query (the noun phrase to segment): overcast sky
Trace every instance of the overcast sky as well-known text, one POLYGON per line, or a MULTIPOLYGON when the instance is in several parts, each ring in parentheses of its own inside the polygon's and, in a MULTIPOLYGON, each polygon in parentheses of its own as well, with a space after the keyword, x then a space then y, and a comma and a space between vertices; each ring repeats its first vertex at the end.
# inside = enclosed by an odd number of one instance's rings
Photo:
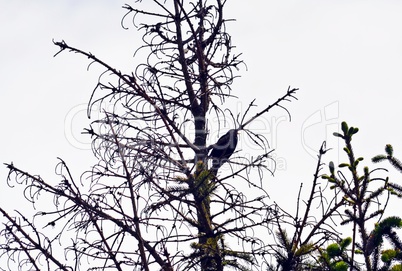
MULTIPOLYGON (((396 156, 402 157, 400 118, 402 111, 401 103, 402 53, 402 1, 311 1, 282 1, 260 0, 234 1, 227 3, 227 16, 238 20, 228 25, 238 52, 242 52, 248 68, 241 71, 242 76, 233 86, 233 93, 241 98, 233 107, 244 108, 254 97, 261 109, 284 94, 289 85, 300 88, 297 101, 286 105, 293 117, 291 123, 284 111, 276 110, 264 117, 268 124, 266 133, 280 165, 274 177, 267 178, 268 188, 274 200, 282 201, 286 199, 279 192, 284 186, 295 189, 288 193, 295 196, 300 182, 310 183, 315 167, 314 152, 325 139, 334 149, 328 157, 335 160, 342 154, 331 135, 343 120, 361 129, 353 141, 357 155, 369 158, 382 152, 386 143, 394 144, 396 156)), ((53 177, 53 170, 58 157, 65 159, 77 177, 95 161, 89 149, 89 140, 80 134, 89 122, 85 114, 85 106, 101 70, 94 67, 87 72, 88 61, 84 57, 66 52, 54 58, 58 48, 52 44, 52 39, 58 40, 64 39, 68 44, 90 52, 120 69, 128 71, 138 65, 132 57, 136 48, 141 45, 141 34, 132 27, 128 30, 121 29, 120 21, 125 12, 121 7, 125 2, 133 5, 135 1, 79 0, 25 0, 0 0, 0 78, 0 114, 2 129, 0 144, 0 162, 11 162, 25 170, 49 178, 53 177)), ((19 201, 18 195, 2 190, 0 203, 19 201)), ((0 180, 5 181, 7 170, 4 166, 0 170, 0 180)))

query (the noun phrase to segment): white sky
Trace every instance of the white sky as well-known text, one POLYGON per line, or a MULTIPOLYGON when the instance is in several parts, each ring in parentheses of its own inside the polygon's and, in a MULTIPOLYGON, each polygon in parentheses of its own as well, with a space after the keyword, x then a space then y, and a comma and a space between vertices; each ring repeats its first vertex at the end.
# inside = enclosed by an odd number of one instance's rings
MULTIPOLYGON (((283 95, 289 85, 300 88, 297 101, 286 105, 292 115, 292 122, 284 121, 286 114, 278 109, 265 117, 269 124, 268 134, 282 168, 276 172, 275 178, 267 177, 267 186, 273 200, 295 204, 282 195, 284 187, 288 187, 287 195, 296 196, 300 182, 310 183, 316 163, 309 153, 319 148, 323 140, 328 140, 331 147, 338 148, 331 135, 343 120, 361 129, 354 140, 356 154, 368 158, 383 152, 384 144, 393 143, 396 156, 402 157, 401 129, 400 124, 402 94, 402 1, 329 1, 317 0, 291 1, 250 0, 244 5, 245 1, 229 1, 227 15, 238 20, 229 25, 234 43, 248 65, 248 71, 241 71, 242 78, 233 85, 234 94, 239 96, 239 102, 234 107, 245 108, 254 97, 261 109, 283 95)), ((65 52, 53 59, 58 49, 51 41, 64 39, 68 44, 91 52, 125 72, 137 65, 132 56, 136 48, 141 45, 141 34, 132 27, 127 31, 121 28, 120 21, 125 12, 121 7, 125 3, 134 4, 134 1, 106 0, 68 1, 24 0, 0 0, 0 98, 1 102, 0 113, 2 128, 0 144, 0 162, 11 162, 29 172, 52 178, 57 156, 64 158, 77 177, 94 162, 86 137, 79 134, 88 122, 83 110, 101 70, 93 67, 87 72, 88 61, 84 57, 65 52)), ((13 190, 2 190, 0 196, 0 204, 18 204, 21 196, 13 190)), ((0 166, 0 180, 5 181, 7 169, 0 166)), ((329 157, 336 160, 338 153, 335 149, 329 157)))

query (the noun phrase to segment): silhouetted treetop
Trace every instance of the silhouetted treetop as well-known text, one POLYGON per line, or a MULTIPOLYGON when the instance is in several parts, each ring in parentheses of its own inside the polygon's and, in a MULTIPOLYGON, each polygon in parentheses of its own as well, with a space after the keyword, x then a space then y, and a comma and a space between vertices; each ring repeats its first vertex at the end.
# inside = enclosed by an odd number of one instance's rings
POLYGON ((55 42, 60 52, 72 52, 88 58, 91 65, 97 65, 104 68, 89 98, 88 115, 94 121, 84 131, 92 137, 92 151, 99 161, 77 180, 61 158, 56 171, 60 183, 55 185, 8 163, 10 183, 15 182, 26 187, 24 197, 35 203, 42 194, 49 195, 54 199, 48 210, 39 210, 33 222, 18 214, 23 220, 15 219, 1 208, 9 223, 2 233, 3 237, 13 235, 4 247, 10 264, 14 258, 23 258, 26 265, 17 267, 21 270, 38 269, 37 259, 44 257, 48 260, 46 270, 80 270, 79 263, 90 262, 92 270, 222 270, 230 267, 239 270, 258 269, 268 248, 265 243, 265 236, 271 233, 272 222, 278 221, 279 211, 276 205, 268 203, 268 194, 263 184, 264 172, 273 173, 268 164, 272 150, 263 134, 249 128, 251 123, 267 114, 275 107, 285 109, 289 102, 296 99, 296 89, 288 88, 281 97, 276 98, 252 114, 251 108, 256 108, 255 99, 248 103, 244 112, 231 111, 230 100, 235 99, 233 83, 243 62, 235 51, 225 25, 233 20, 224 17, 224 8, 228 1, 214 0, 155 0, 151 1, 138 1, 123 7, 127 12, 122 21, 123 27, 134 26, 142 35, 142 44, 135 53, 133 71, 124 72, 92 53, 72 46, 64 40, 55 42), (259 150, 255 155, 247 155, 249 146, 237 147, 237 137, 248 137, 259 150), (56 234, 51 238, 42 229, 40 221, 55 228, 56 234), (232 126, 228 133, 235 135, 228 145, 223 131, 228 123, 232 126), (56 247, 64 252, 62 259, 48 257, 56 247), (27 239, 25 228, 34 233, 36 239, 27 239), (220 141, 211 135, 221 135, 220 141), (145 54, 145 62, 138 62, 145 54), (96 109, 102 114, 91 114, 96 109))

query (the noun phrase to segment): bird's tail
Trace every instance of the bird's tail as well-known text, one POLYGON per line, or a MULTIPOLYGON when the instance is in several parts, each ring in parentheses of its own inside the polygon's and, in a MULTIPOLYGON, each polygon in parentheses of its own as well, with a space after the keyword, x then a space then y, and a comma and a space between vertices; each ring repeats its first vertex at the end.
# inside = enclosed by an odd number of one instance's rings
POLYGON ((210 172, 216 177, 218 172, 219 166, 220 168, 220 163, 219 159, 213 159, 212 162, 212 167, 210 168, 210 172))

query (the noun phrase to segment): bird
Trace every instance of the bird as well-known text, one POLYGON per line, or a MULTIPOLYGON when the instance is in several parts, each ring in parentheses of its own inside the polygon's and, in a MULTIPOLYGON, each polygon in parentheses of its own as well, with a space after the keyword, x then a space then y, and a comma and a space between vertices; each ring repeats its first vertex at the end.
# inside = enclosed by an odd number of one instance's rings
POLYGON ((230 129, 226 134, 219 138, 217 142, 212 146, 212 150, 209 156, 212 160, 212 166, 211 170, 215 176, 217 172, 220 167, 228 160, 235 150, 237 145, 238 139, 238 130, 236 129, 230 129))

